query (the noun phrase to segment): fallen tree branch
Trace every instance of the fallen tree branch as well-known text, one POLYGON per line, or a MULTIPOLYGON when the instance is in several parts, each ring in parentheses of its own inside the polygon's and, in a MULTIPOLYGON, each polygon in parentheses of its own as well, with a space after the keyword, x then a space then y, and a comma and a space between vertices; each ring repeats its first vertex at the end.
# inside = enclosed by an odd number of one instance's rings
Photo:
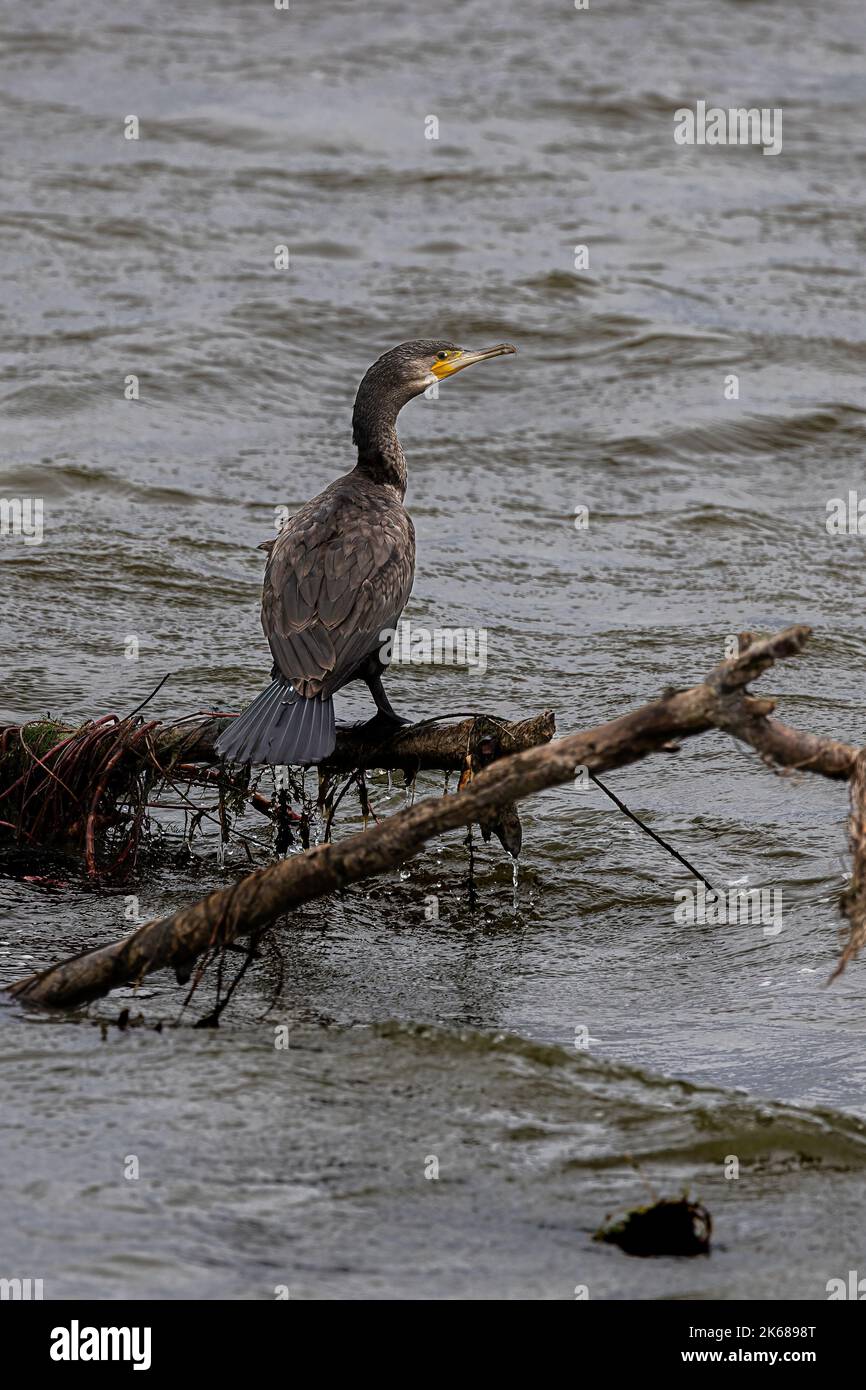
POLYGON ((840 903, 840 910, 849 923, 848 936, 839 961, 831 978, 836 979, 866 943, 866 751, 861 751, 856 760, 850 781, 850 793, 851 807, 849 821, 849 842, 852 858, 852 870, 851 883, 843 894, 840 903))
POLYGON ((539 791, 572 780, 579 770, 600 773, 638 761, 654 752, 670 748, 671 741, 719 728, 754 746, 766 759, 836 778, 849 776, 860 753, 854 747, 800 732, 769 720, 774 702, 749 696, 745 686, 779 660, 798 655, 810 635, 810 628, 797 625, 760 642, 744 635, 739 655, 719 664, 704 682, 689 689, 669 691, 660 699, 598 727, 498 759, 455 794, 426 799, 367 830, 257 870, 236 883, 166 918, 146 924, 122 940, 73 957, 7 987, 14 996, 45 1005, 70 1007, 100 997, 119 985, 139 982, 155 970, 186 965, 205 951, 228 945, 239 935, 259 931, 296 906, 387 870, 414 855, 429 838, 476 821, 539 791))

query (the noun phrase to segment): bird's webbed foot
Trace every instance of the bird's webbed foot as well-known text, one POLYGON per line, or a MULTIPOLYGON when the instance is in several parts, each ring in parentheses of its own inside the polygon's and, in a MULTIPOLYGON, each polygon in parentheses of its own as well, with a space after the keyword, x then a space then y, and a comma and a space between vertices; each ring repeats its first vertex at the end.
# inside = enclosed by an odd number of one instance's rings
POLYGON ((366 731, 387 733, 397 728, 411 725, 414 721, 399 715, 392 709, 386 712, 379 708, 374 716, 355 727, 366 731))

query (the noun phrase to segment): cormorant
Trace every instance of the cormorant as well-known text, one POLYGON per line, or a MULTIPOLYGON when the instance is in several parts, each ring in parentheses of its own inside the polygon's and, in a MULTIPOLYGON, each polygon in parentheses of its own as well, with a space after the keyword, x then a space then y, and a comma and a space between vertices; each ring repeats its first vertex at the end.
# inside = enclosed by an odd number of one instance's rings
POLYGON ((473 352, 439 340, 405 342, 380 357, 367 371, 357 393, 353 415, 353 439, 358 451, 357 466, 299 509, 263 547, 268 550, 262 597, 262 625, 273 656, 272 682, 216 741, 216 752, 227 761, 307 766, 327 758, 336 745, 333 694, 355 678, 366 682, 382 720, 401 723, 382 688, 381 633, 395 629, 413 586, 415 550, 414 526, 403 505, 407 481, 406 461, 396 433, 396 417, 405 404, 434 384, 479 361, 517 350, 508 343, 473 352))

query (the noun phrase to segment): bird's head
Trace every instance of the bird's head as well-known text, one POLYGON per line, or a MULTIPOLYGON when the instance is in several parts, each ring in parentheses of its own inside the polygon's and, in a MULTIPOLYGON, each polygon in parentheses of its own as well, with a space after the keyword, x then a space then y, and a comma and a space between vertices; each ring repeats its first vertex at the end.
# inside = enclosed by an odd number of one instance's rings
POLYGON ((406 486, 406 464, 396 435, 395 422, 402 407, 429 387, 473 364, 498 355, 515 352, 516 348, 509 344, 501 344, 478 351, 463 349, 450 342, 437 340, 416 340, 401 344, 379 358, 367 371, 358 389, 353 414, 353 439, 358 449, 358 467, 376 480, 394 485, 402 497, 406 486))
POLYGON ((383 408, 389 406, 397 411, 410 400, 431 386, 478 362, 503 354, 515 353, 516 349, 512 344, 500 344, 477 351, 462 348, 451 342, 436 340, 414 340, 399 345, 380 357, 368 370, 359 389, 358 400, 373 400, 383 408))

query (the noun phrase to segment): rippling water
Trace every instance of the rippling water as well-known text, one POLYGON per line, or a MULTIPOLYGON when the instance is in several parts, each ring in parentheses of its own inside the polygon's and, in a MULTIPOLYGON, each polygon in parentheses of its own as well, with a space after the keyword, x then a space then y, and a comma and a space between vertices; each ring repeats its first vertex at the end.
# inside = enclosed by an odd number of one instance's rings
MULTIPOLYGON (((0 542, 4 612, 0 721, 132 709, 168 671, 154 715, 239 704, 261 686, 266 667, 256 613, 263 556, 276 505, 298 505, 349 465, 351 399, 366 365, 395 342, 418 335, 518 343, 519 355, 468 372, 401 416, 419 553, 412 622, 488 629, 487 673, 403 669, 390 676, 395 705, 417 716, 472 706, 517 715, 552 706, 561 732, 592 724, 706 672, 729 633, 809 621, 816 631, 805 658, 764 678, 792 724, 864 741, 863 539, 826 533, 826 500, 864 485, 864 18, 859 3, 612 3, 590 9, 467 0, 420 13, 398 4, 158 4, 79 0, 74 14, 5 7, 0 105, 4 127, 0 496, 44 497, 45 543, 0 542), (698 101, 784 108, 784 151, 675 146, 672 111, 698 101), (140 140, 122 138, 126 115, 139 115, 140 140), (273 269, 275 245, 290 247, 290 269, 273 269), (589 246, 589 270, 574 271, 575 245, 589 246), (128 374, 140 377, 140 401, 123 399, 128 374)), ((857 1266, 866 1147, 861 966, 828 990, 844 861, 845 789, 772 774, 721 734, 608 779, 628 803, 717 882, 780 886, 786 907, 783 932, 674 925, 671 899, 681 871, 597 793, 558 789, 527 805, 519 903, 513 906, 510 865, 491 847, 477 851, 478 909, 469 908, 466 847, 452 836, 398 876, 304 909, 248 983, 219 1032, 98 1029, 125 1002, 153 1023, 178 1021, 180 992, 168 977, 75 1019, 45 1020, 2 1010, 0 1108, 5 1273, 44 1277, 47 1296, 268 1297, 283 1283, 298 1297, 567 1297, 583 1282, 593 1297, 824 1297, 826 1280, 857 1266), (688 1185, 714 1212, 717 1246, 709 1261, 637 1261, 588 1239, 607 1214, 688 1185), (274 1024, 290 1024, 292 1046, 275 1053, 274 1024), (440 895, 441 922, 424 921, 425 895, 440 895), (741 1178, 724 1180, 727 1154, 741 1157, 741 1178), (122 1178, 128 1154, 140 1157, 139 1181, 122 1178), (424 1180, 427 1156, 439 1157, 440 1181, 424 1180)), ((7 978, 125 930, 124 895, 11 877, 0 880, 0 958, 7 978)), ((206 839, 191 867, 152 866, 134 887, 148 917, 198 897, 224 876, 206 839)), ((343 718, 365 714, 365 695, 342 699, 343 718)))

